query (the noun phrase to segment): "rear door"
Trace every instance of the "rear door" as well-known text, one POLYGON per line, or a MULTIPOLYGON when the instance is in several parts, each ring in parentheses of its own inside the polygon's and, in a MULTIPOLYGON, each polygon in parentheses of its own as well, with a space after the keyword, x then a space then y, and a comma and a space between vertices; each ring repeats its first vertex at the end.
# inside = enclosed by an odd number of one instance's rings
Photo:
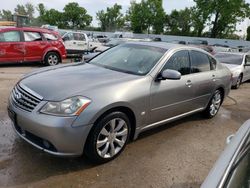
POLYGON ((24 60, 27 61, 42 61, 43 56, 44 52, 48 46, 47 41, 43 40, 43 38, 40 32, 30 31, 24 31, 23 34, 24 32, 25 50, 25 55, 24 60))
POLYGON ((20 62, 24 61, 24 57, 25 49, 24 44, 22 41, 22 39, 20 31, 8 31, 4 32, 1 32, 0 35, 0 62, 20 62))
POLYGON ((215 90, 218 73, 216 71, 216 60, 204 53, 199 51, 192 50, 190 51, 191 67, 192 83, 195 91, 193 105, 197 108, 205 108, 210 99, 214 91, 215 90))

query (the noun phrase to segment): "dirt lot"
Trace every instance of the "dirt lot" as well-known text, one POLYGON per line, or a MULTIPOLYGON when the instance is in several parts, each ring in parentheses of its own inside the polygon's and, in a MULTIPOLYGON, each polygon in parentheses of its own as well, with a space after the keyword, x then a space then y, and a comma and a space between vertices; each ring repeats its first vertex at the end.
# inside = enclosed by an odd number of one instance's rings
POLYGON ((84 157, 70 159, 58 158, 44 153, 34 148, 17 137, 12 129, 10 120, 8 118, 6 109, 8 96, 12 88, 21 76, 26 73, 40 67, 35 64, 24 64, 20 65, 8 65, 0 67, 0 187, 85 187, 171 187, 175 188, 184 187, 199 187, 224 147, 226 137, 236 131, 244 121, 250 117, 250 83, 246 83, 238 90, 232 90, 230 95, 233 99, 227 98, 222 107, 219 113, 214 119, 208 120, 204 119, 198 114, 147 132, 140 136, 138 140, 129 144, 120 157, 113 161, 103 165, 95 166, 86 161, 84 157))

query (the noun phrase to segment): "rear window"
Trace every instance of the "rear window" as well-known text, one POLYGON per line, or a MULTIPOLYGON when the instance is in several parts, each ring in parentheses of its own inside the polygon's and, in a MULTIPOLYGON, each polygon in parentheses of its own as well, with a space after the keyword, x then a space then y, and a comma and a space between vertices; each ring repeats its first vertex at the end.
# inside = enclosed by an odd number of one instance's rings
POLYGON ((241 65, 243 62, 243 55, 224 53, 219 53, 214 56, 222 63, 228 64, 232 64, 241 65))
POLYGON ((7 31, 9 32, 4 32, 0 33, 0 42, 19 42, 21 41, 20 32, 18 31, 7 31))
POLYGON ((43 34, 46 39, 46 40, 50 41, 54 41, 58 40, 58 38, 55 34, 45 33, 43 34))

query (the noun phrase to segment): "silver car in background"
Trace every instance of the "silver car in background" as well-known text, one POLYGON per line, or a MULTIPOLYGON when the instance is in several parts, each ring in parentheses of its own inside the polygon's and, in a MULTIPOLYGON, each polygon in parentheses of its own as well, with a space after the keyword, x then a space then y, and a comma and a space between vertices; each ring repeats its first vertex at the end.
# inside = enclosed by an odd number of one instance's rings
POLYGON ((244 53, 238 53, 224 52, 222 53, 217 53, 215 56, 220 62, 229 68, 233 75, 232 83, 232 87, 236 89, 238 89, 243 82, 250 80, 250 54, 244 53))
POLYGON ((8 107, 9 115, 13 122, 16 132, 25 140, 36 147, 49 153, 60 156, 76 156, 85 153, 93 162, 102 163, 112 160, 122 152, 129 140, 135 140, 141 132, 183 117, 202 111, 206 117, 211 118, 216 115, 224 99, 229 93, 231 86, 231 72, 215 60, 211 55, 200 49, 173 44, 149 42, 134 42, 120 45, 112 48, 98 55, 87 63, 83 63, 55 66, 57 67, 40 69, 27 75, 18 82, 11 93, 8 107))
POLYGON ((217 161, 202 185, 201 188, 210 188, 214 187, 219 188, 250 188, 250 120, 249 120, 243 124, 236 134, 228 137, 227 141, 228 145, 227 146, 217 161))

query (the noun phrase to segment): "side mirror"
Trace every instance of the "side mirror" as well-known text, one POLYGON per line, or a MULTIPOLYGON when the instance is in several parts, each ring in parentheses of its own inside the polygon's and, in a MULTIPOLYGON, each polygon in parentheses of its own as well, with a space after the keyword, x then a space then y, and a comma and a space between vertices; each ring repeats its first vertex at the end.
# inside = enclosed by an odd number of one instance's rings
POLYGON ((175 70, 167 69, 165 70, 161 73, 158 75, 157 80, 167 80, 165 79, 174 80, 180 80, 181 78, 181 73, 175 70))
POLYGON ((68 41, 69 39, 69 37, 65 36, 67 37, 63 37, 62 40, 64 41, 68 41))

